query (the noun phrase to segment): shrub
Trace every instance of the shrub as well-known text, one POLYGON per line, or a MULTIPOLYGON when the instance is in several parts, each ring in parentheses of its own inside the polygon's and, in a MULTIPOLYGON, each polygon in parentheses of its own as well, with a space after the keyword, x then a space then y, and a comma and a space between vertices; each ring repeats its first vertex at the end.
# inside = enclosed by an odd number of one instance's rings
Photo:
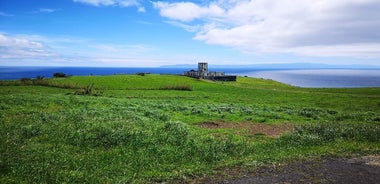
POLYGON ((28 85, 32 84, 32 80, 29 78, 21 78, 20 81, 22 85, 28 85))
POLYGON ((38 75, 37 77, 36 75, 36 80, 42 80, 46 77, 42 76, 38 75))
POLYGON ((82 88, 79 89, 74 92, 75 95, 86 95, 99 96, 103 93, 101 91, 97 90, 94 89, 94 84, 92 83, 86 87, 82 88))
POLYGON ((192 91, 192 87, 189 85, 185 84, 183 85, 169 85, 159 88, 161 90, 177 90, 188 91, 192 91))
POLYGON ((62 78, 67 77, 65 76, 67 75, 62 72, 57 72, 53 74, 53 77, 58 78, 62 78))

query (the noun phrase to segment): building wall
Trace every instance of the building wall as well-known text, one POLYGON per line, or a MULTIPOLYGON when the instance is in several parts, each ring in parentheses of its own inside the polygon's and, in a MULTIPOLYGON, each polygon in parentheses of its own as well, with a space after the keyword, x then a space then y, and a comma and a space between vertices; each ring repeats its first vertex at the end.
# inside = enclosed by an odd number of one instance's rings
POLYGON ((209 77, 221 76, 225 76, 225 72, 208 72, 207 75, 209 77))
POLYGON ((198 63, 198 69, 199 77, 201 78, 205 78, 207 76, 208 70, 208 63, 198 63))
POLYGON ((208 69, 208 64, 206 63, 198 63, 198 71, 193 70, 187 71, 184 72, 184 75, 187 76, 195 78, 198 78, 211 80, 220 81, 236 81, 236 76, 231 76, 225 75, 225 72, 209 72, 208 69))
POLYGON ((184 72, 184 75, 187 76, 195 78, 196 78, 200 77, 198 75, 198 71, 195 71, 191 70, 193 71, 188 71, 184 72))
POLYGON ((236 78, 238 77, 234 76, 216 76, 211 80, 222 81, 236 81, 236 78))

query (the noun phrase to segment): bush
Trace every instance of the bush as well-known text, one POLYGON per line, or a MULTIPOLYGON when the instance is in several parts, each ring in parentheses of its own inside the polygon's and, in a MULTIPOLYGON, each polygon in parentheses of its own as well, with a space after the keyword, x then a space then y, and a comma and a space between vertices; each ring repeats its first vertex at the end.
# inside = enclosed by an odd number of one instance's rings
POLYGON ((66 73, 65 75, 63 72, 56 72, 58 73, 54 73, 53 76, 53 77, 58 78, 62 78, 66 77, 66 73))
POLYGON ((188 91, 192 91, 192 87, 189 85, 185 84, 183 85, 169 85, 159 88, 161 90, 177 90, 188 91))
POLYGON ((91 84, 84 88, 81 88, 75 91, 74 94, 77 95, 86 95, 99 96, 103 93, 102 92, 94 89, 94 85, 92 82, 91 84))
POLYGON ((40 76, 36 76, 36 80, 42 80, 46 77, 42 76, 38 75, 40 76))
POLYGON ((28 85, 32 84, 32 80, 29 78, 21 78, 20 81, 22 85, 28 85))

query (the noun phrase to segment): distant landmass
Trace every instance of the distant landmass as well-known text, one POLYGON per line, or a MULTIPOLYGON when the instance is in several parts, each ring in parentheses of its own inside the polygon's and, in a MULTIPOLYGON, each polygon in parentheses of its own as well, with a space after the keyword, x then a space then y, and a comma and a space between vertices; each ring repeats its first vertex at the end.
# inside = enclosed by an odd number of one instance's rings
MULTIPOLYGON (((264 64, 242 65, 218 65, 210 64, 209 62, 209 67, 212 68, 241 68, 262 69, 380 69, 380 65, 331 65, 327 64, 311 63, 294 63, 272 64, 264 64)), ((169 65, 165 65, 159 67, 161 68, 197 68, 197 63, 193 64, 189 64, 169 65)))

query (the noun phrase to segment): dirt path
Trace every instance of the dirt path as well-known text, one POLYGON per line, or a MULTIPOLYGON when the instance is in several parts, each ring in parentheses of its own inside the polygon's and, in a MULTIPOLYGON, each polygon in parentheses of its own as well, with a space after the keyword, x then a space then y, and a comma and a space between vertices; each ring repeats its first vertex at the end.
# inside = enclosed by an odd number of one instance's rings
MULTIPOLYGON (((332 183, 337 184, 380 184, 380 155, 374 155, 370 156, 347 159, 331 159, 307 161, 290 163, 285 165, 277 166, 265 166, 258 168, 254 168, 250 172, 248 168, 228 168, 217 172, 219 175, 195 179, 189 183, 226 184, 290 184, 319 183, 328 184, 332 183)), ((255 135, 256 134, 263 134, 269 137, 275 138, 294 129, 294 125, 290 124, 268 124, 244 122, 237 123, 223 122, 204 122, 196 125, 202 128, 216 129, 223 128, 232 129, 238 133, 255 135)))
POLYGON ((287 184, 319 183, 351 184, 380 184, 380 156, 370 156, 348 159, 329 159, 317 161, 312 161, 292 163, 286 165, 274 167, 275 166, 266 166, 249 173, 241 173, 237 174, 236 171, 232 172, 232 176, 226 176, 230 179, 224 179, 216 177, 212 178, 204 178, 193 183, 227 184, 263 184, 274 183, 287 184))

